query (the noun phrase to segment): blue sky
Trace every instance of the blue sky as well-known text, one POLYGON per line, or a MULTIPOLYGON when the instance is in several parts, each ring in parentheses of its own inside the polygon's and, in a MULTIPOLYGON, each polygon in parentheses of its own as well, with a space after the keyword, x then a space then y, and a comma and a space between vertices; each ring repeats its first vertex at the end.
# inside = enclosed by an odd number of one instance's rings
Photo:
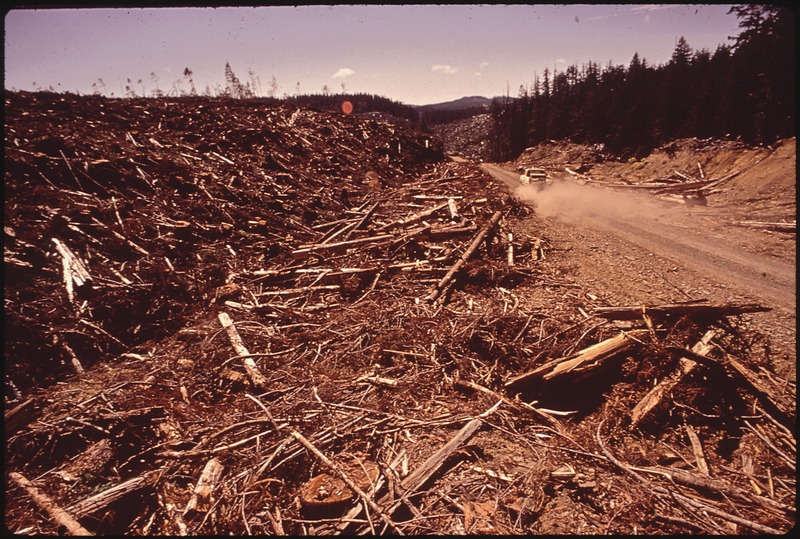
POLYGON ((57 91, 92 93, 92 85, 102 78, 107 95, 123 96, 129 78, 138 92, 150 94, 157 86, 165 92, 190 89, 182 71, 190 67, 198 91, 224 84, 224 65, 228 61, 237 77, 244 82, 256 76, 265 96, 274 77, 278 94, 320 93, 326 85, 331 93, 362 92, 380 95, 409 104, 429 104, 475 95, 490 97, 530 85, 535 75, 593 61, 602 64, 627 65, 635 52, 655 66, 669 60, 678 38, 683 36, 693 50, 713 50, 739 33, 737 17, 728 13, 730 5, 704 4, 634 5, 630 4, 388 5, 326 5, 200 8, 153 8, 13 9, 5 15, 5 89, 32 90, 51 87, 57 91))

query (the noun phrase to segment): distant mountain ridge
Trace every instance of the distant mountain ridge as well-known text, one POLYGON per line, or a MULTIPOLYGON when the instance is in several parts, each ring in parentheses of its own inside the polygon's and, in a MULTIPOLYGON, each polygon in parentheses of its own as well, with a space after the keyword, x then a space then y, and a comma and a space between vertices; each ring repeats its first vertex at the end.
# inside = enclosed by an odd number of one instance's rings
POLYGON ((414 109, 421 113, 436 110, 445 110, 450 111, 481 107, 488 108, 493 99, 480 96, 467 96, 451 101, 426 105, 411 105, 414 109))

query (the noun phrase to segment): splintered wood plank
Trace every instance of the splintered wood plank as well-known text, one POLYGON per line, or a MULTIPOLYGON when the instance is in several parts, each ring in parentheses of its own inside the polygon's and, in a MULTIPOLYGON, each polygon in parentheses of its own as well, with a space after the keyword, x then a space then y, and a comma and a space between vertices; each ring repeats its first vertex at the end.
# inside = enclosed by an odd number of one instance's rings
MULTIPOLYGON (((631 415, 632 427, 635 427, 679 382, 697 366, 696 362, 683 356, 680 360, 678 369, 665 378, 650 390, 639 402, 634 408, 631 415)), ((698 343, 693 346, 691 351, 697 354, 705 355, 713 348, 709 343, 712 338, 716 335, 716 330, 713 329, 706 332, 698 343)))
POLYGON ((70 506, 67 510, 77 518, 81 518, 99 511, 128 494, 147 486, 152 485, 158 474, 157 472, 149 472, 141 476, 130 479, 103 491, 88 497, 70 506))
POLYGON ((509 387, 537 380, 551 380, 558 376, 573 372, 583 372, 599 367, 605 360, 630 348, 638 337, 648 334, 646 330, 633 330, 605 340, 588 347, 569 357, 552 360, 532 370, 519 375, 507 381, 504 386, 509 387))

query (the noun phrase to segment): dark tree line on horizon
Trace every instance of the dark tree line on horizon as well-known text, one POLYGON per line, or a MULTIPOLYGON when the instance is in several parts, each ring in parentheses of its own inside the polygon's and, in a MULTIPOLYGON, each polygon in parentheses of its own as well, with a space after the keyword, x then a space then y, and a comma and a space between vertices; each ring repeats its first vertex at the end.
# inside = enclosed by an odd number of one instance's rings
POLYGON ((321 110, 340 111, 344 101, 350 101, 354 114, 373 112, 382 112, 398 118, 406 119, 413 124, 417 123, 419 119, 417 112, 413 107, 378 95, 363 93, 348 93, 346 94, 303 94, 284 98, 285 102, 293 103, 321 110))
POLYGON ((737 138, 749 144, 767 144, 795 135, 795 27, 793 11, 786 7, 748 4, 730 8, 739 19, 740 32, 732 46, 720 45, 713 54, 705 50, 693 51, 683 36, 679 39, 671 58, 665 65, 651 66, 636 53, 627 67, 610 65, 602 67, 592 61, 580 67, 573 65, 560 72, 545 70, 541 77, 536 76, 530 89, 521 86, 516 99, 495 98, 491 104, 492 128, 489 137, 491 160, 498 161, 513 159, 528 147, 549 140, 566 140, 588 144, 604 144, 607 150, 618 155, 644 156, 658 146, 678 138, 737 138))

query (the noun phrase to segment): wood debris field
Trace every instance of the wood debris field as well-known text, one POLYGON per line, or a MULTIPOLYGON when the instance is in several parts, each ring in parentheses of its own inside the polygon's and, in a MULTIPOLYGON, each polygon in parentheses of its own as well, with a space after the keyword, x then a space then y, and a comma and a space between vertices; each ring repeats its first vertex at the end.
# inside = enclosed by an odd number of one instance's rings
POLYGON ((5 92, 5 527, 17 534, 210 535, 459 534, 784 534, 796 524, 795 385, 776 374, 753 332, 741 322, 770 307, 746 301, 604 305, 552 264, 560 248, 529 227, 536 212, 472 163, 447 161, 438 138, 388 121, 259 101, 202 98, 115 99, 42 93, 5 92))

